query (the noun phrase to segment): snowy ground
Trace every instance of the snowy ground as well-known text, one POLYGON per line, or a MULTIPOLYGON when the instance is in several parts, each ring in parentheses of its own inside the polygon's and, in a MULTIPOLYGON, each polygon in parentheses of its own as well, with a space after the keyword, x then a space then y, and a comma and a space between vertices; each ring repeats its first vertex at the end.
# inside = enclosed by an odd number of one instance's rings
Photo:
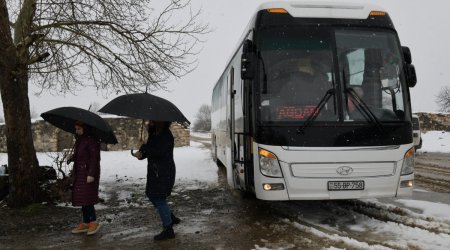
MULTIPOLYGON (((450 249, 450 204, 439 200, 430 201, 418 197, 431 196, 435 194, 427 190, 415 189, 413 197, 406 199, 376 199, 336 202, 332 201, 328 202, 315 202, 264 203, 279 219, 279 223, 293 227, 300 233, 310 235, 327 242, 328 249, 341 249, 345 248, 364 249, 450 249)), ((135 185, 141 187, 145 185, 146 169, 146 161, 139 161, 132 157, 129 151, 102 152, 102 168, 101 181, 102 199, 113 199, 107 195, 112 186, 123 190, 114 198, 123 201, 131 199, 133 192, 129 187, 135 185)), ((190 146, 174 149, 174 155, 177 168, 177 184, 185 190, 204 189, 205 185, 218 185, 218 174, 217 167, 211 158, 210 151, 204 148, 202 143, 192 141, 190 146)), ((450 153, 450 133, 435 131, 431 131, 423 134, 423 146, 419 152, 435 152, 450 153)), ((271 245, 262 238, 260 244, 255 244, 254 249, 282 249, 295 248, 296 244, 287 242, 281 245, 271 245)), ((38 157, 41 165, 52 165, 51 153, 39 153, 38 157)), ((6 164, 7 160, 6 154, 0 154, 0 164, 6 164)), ((205 138, 210 138, 208 134, 195 133, 194 137, 205 138)), ((123 207, 128 204, 123 202, 123 207)), ((439 194, 446 196, 450 194, 439 194)))
POLYGON ((211 139, 211 133, 207 133, 193 132, 191 130, 190 135, 193 136, 205 139, 211 139))
POLYGON ((429 131, 425 133, 422 133, 422 139, 423 141, 422 148, 417 151, 419 152, 427 152, 446 153, 450 153, 450 134, 449 132, 441 131, 429 131))

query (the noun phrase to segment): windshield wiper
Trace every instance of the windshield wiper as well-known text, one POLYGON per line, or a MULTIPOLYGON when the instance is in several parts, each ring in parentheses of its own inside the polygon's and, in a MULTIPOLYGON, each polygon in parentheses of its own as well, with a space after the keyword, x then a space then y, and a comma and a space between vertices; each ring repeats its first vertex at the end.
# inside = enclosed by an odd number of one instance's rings
POLYGON ((374 123, 381 132, 383 131, 383 127, 378 119, 373 113, 368 106, 357 94, 354 89, 350 88, 346 88, 346 92, 350 94, 352 98, 351 99, 352 103, 355 104, 359 112, 362 113, 365 118, 370 122, 374 123))
POLYGON ((297 134, 304 134, 306 128, 310 126, 315 120, 325 105, 331 97, 331 96, 335 95, 336 92, 334 88, 327 90, 326 94, 323 97, 319 103, 314 109, 312 113, 308 116, 308 118, 303 125, 298 129, 297 130, 297 134))

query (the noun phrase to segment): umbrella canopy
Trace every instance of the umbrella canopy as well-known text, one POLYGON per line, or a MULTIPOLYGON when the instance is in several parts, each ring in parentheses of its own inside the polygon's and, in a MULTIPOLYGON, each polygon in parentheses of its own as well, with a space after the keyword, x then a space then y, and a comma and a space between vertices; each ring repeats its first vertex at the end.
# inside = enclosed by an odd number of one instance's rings
POLYGON ((163 98, 146 93, 139 93, 137 94, 129 94, 117 97, 111 101, 99 110, 100 112, 143 119, 148 120, 177 122, 191 124, 182 113, 173 103, 163 98))
POLYGON ((80 108, 72 107, 61 107, 42 113, 41 116, 44 120, 57 127, 65 131, 70 133, 75 134, 75 130, 74 125, 77 120, 85 124, 90 126, 92 129, 92 135, 99 140, 104 143, 111 144, 116 144, 117 140, 110 125, 100 116, 92 112, 80 108))

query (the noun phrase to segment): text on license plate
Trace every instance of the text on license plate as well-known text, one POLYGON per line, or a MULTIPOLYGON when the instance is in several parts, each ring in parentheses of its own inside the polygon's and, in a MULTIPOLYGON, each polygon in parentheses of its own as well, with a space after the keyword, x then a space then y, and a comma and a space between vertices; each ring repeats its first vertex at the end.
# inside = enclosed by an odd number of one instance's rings
POLYGON ((364 181, 329 181, 328 184, 328 190, 331 191, 350 190, 364 190, 364 181))

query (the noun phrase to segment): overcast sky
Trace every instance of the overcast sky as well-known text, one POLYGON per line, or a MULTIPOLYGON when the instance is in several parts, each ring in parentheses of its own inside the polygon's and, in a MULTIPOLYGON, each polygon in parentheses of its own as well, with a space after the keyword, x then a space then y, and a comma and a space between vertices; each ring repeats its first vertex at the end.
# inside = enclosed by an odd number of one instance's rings
MULTIPOLYGON (((411 89, 413 112, 438 112, 438 107, 435 102, 436 96, 441 88, 446 85, 450 85, 450 55, 449 51, 450 39, 450 31, 448 25, 448 11, 450 7, 450 0, 370 0, 356 2, 369 2, 383 7, 390 15, 398 32, 402 45, 410 47, 414 64, 417 72, 418 82, 415 88, 411 89)), ((202 21, 209 24, 212 32, 204 37, 205 41, 202 52, 198 56, 199 64, 196 70, 183 78, 171 82, 168 86, 169 92, 160 91, 153 93, 168 99, 178 106, 185 115, 192 122, 197 111, 202 104, 210 104, 213 86, 223 71, 227 61, 235 48, 244 29, 258 5, 267 1, 259 0, 192 0, 193 8, 202 8, 202 21)), ((78 92, 76 96, 68 95, 64 97, 45 94, 39 96, 33 95, 35 90, 31 86, 30 91, 31 108, 37 114, 62 106, 75 106, 87 109, 92 102, 97 102, 102 106, 116 96, 110 96, 106 98, 92 89, 86 89, 78 92)), ((354 0, 346 0, 346 2, 355 2, 354 0)))

